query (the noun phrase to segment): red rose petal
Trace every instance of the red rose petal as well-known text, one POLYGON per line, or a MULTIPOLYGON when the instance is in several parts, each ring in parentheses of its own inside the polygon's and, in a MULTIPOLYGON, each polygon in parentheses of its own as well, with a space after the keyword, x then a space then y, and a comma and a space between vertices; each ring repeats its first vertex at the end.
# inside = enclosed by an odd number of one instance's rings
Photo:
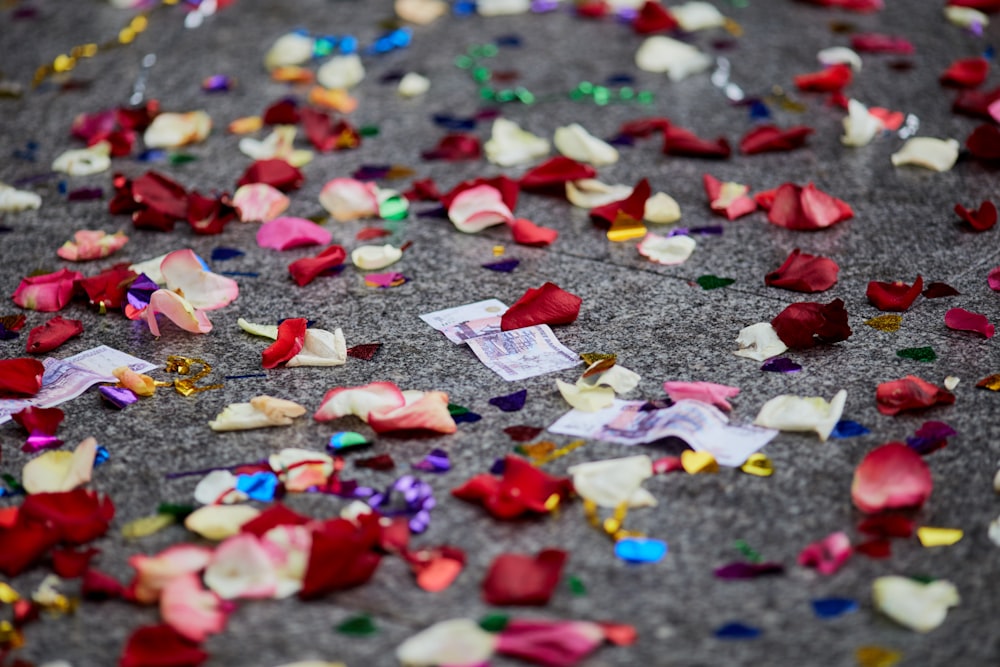
POLYGON ((307 328, 307 320, 303 318, 292 318, 282 321, 278 326, 278 337, 276 341, 262 352, 262 366, 266 369, 273 369, 287 362, 298 354, 302 350, 307 328))
POLYGON ((1000 98, 1000 86, 989 91, 967 90, 961 90, 956 97, 952 104, 952 111, 955 113, 988 120, 993 120, 989 107, 1000 98))
POLYGON ((198 644, 189 640, 168 625, 167 624, 140 627, 129 637, 118 667, 195 667, 208 660, 209 654, 199 648, 198 644))
POLYGON ((24 428, 29 434, 36 433, 47 435, 54 435, 65 416, 63 411, 58 408, 42 408, 31 406, 23 409, 11 415, 12 420, 24 428))
POLYGON ((32 494, 27 497, 21 507, 20 512, 24 520, 37 522, 47 526, 62 541, 69 544, 84 544, 106 533, 116 510, 110 498, 84 489, 77 489, 65 492, 32 494))
POLYGON ((868 13, 882 10, 884 6, 883 0, 804 0, 815 5, 826 7, 835 8, 862 13, 868 13))
POLYGON ((867 287, 866 296, 870 302, 881 311, 896 312, 903 312, 910 308, 923 289, 922 277, 918 275, 914 283, 910 285, 900 281, 886 282, 870 281, 867 287))
POLYGON ((429 177, 424 179, 414 180, 411 184, 410 189, 404 192, 404 196, 411 201, 437 201, 442 197, 434 180, 429 177))
POLYGON ((891 557, 891 542, 885 539, 877 538, 859 544, 854 547, 855 551, 870 558, 877 559, 885 559, 891 557))
POLYGON ((568 478, 560 478, 552 476, 533 466, 526 460, 519 457, 508 455, 504 460, 504 468, 503 477, 499 479, 489 474, 476 475, 461 486, 452 490, 452 495, 460 499, 481 504, 493 516, 499 519, 512 519, 527 513, 543 514, 550 512, 550 498, 563 499, 572 491, 572 481, 568 478))
POLYGON ((341 245, 330 245, 314 257, 299 259, 289 265, 289 272, 297 285, 304 286, 308 284, 322 273, 342 265, 346 258, 346 251, 341 245))
POLYGON ((231 197, 225 193, 211 197, 204 196, 196 192, 191 192, 188 196, 188 208, 186 218, 195 233, 203 235, 213 235, 222 233, 226 225, 239 217, 239 211, 233 204, 231 197))
POLYGON ((481 155, 481 146, 478 138, 474 135, 461 133, 453 133, 444 136, 434 148, 423 152, 422 156, 424 160, 439 160, 454 161, 479 159, 481 155))
POLYGON ((372 513, 359 516, 359 525, 345 519, 334 519, 325 522, 313 532, 307 567, 299 597, 303 599, 314 598, 327 593, 360 585, 368 581, 374 573, 381 560, 381 555, 372 550, 380 544, 379 514, 372 513))
POLYGON ((996 224, 998 217, 997 209, 991 200, 986 200, 981 203, 978 209, 974 211, 967 209, 959 203, 955 205, 954 210, 972 229, 978 232, 989 230, 996 224))
POLYGON ((258 537, 262 537, 270 530, 279 526, 295 526, 304 525, 312 521, 309 517, 298 514, 281 503, 275 503, 264 510, 256 517, 240 526, 240 532, 250 533, 258 537))
POLYGON ((993 13, 1000 12, 1000 0, 948 0, 947 6, 966 7, 976 9, 985 13, 993 13))
POLYGON ((839 92, 851 82, 853 74, 850 66, 845 64, 835 64, 821 71, 794 76, 794 83, 799 90, 810 92, 839 92))
POLYGON ((912 55, 915 51, 914 46, 906 39, 902 37, 878 33, 864 33, 853 35, 851 39, 851 47, 860 53, 873 53, 903 55, 912 55))
POLYGON ((22 308, 44 312, 57 312, 66 306, 72 298, 75 282, 83 278, 81 273, 64 269, 46 274, 30 276, 23 278, 11 297, 15 304, 22 308))
POLYGON ((297 125, 301 119, 297 101, 292 98, 284 98, 272 104, 266 108, 262 115, 262 121, 268 125, 297 125))
POLYGON ((119 582, 108 574, 91 568, 86 571, 83 575, 81 585, 81 595, 84 599, 93 600, 104 600, 116 598, 121 598, 125 592, 125 587, 119 582))
POLYGON ((949 392, 913 375, 909 375, 901 379, 882 383, 877 386, 876 396, 877 408, 882 414, 895 415, 902 411, 923 409, 938 405, 949 405, 955 403, 955 396, 949 392))
POLYGON ((892 442, 878 447, 867 454, 855 470, 851 492, 854 505, 865 514, 873 514, 889 509, 920 508, 930 496, 933 486, 930 470, 923 458, 911 448, 902 443, 892 442))
POLYGON ((796 349, 810 348, 818 344, 830 344, 845 340, 852 334, 848 321, 848 314, 841 299, 836 299, 828 304, 809 302, 791 304, 772 320, 771 324, 779 337, 789 348, 796 349))
POLYGON ((870 535, 883 538, 908 538, 913 535, 915 524, 913 520, 898 514, 890 514, 867 517, 858 524, 858 531, 870 535))
POLYGON ((43 364, 38 360, 30 358, 0 359, 0 398, 21 398, 35 396, 41 388, 45 369, 43 364))
POLYGON ((671 31, 679 27, 678 23, 666 7, 651 0, 647 0, 638 11, 632 22, 632 26, 636 33, 642 35, 671 31))
POLYGON ((155 171, 150 171, 132 182, 131 189, 133 199, 136 204, 162 217, 176 220, 185 219, 187 215, 188 203, 188 196, 184 187, 175 181, 155 171))
POLYGON ((577 319, 582 302, 581 298, 562 289, 553 283, 547 282, 539 288, 529 288, 522 297, 507 310, 501 318, 501 330, 507 331, 541 324, 556 325, 570 324, 577 319))
POLYGON ((637 221, 643 220, 645 212, 645 204, 651 193, 651 189, 648 180, 644 178, 635 186, 629 196, 624 199, 591 209, 589 215, 593 218, 601 219, 612 225, 621 213, 637 221))
POLYGON ((768 220, 775 225, 795 230, 812 230, 823 229, 839 222, 853 217, 853 210, 846 203, 819 190, 811 182, 804 187, 791 183, 785 183, 775 190, 762 192, 755 196, 756 203, 768 211, 768 220))
POLYGON ((654 117, 650 117, 627 122, 622 125, 618 134, 633 138, 645 138, 657 133, 664 133, 671 127, 672 123, 667 118, 654 117))
POLYGON ((981 314, 971 312, 961 308, 952 308, 947 311, 944 318, 945 324, 949 328, 955 330, 976 332, 986 338, 992 338, 995 332, 995 326, 989 322, 987 317, 981 314))
POLYGON ((9 577, 17 576, 43 557, 46 552, 59 541, 59 533, 40 523, 20 521, 11 528, 0 529, 0 543, 3 547, 0 551, 0 572, 9 577))
POLYGON ((545 549, 535 557, 519 554, 501 554, 492 562, 482 585, 484 601, 492 605, 534 605, 541 606, 548 603, 560 579, 564 565, 568 558, 567 552, 556 549, 545 549))
POLYGON ((281 159, 258 160, 249 166, 237 183, 237 187, 248 184, 257 183, 266 183, 283 192, 289 192, 300 188, 304 182, 304 177, 300 170, 281 159))
POLYGON ((538 225, 531 221, 526 219, 515 219, 510 225, 512 236, 515 242, 522 245, 541 247, 549 245, 555 241, 558 236, 558 231, 553 229, 538 225))
POLYGON ((992 124, 982 124, 975 128, 966 140, 966 146, 972 155, 979 159, 989 161, 995 161, 1000 160, 1000 128, 992 124))
POLYGON ((756 201, 748 195, 744 194, 727 203, 718 202, 722 193, 723 183, 710 174, 703 174, 703 184, 711 209, 716 213, 724 216, 731 221, 755 211, 758 205, 756 201))
POLYGON ((975 88, 979 86, 986 80, 989 69, 989 61, 981 57, 955 60, 940 77, 940 82, 944 85, 967 88, 975 88))
POLYGON ((670 124, 664 131, 664 140, 662 152, 669 155, 691 157, 699 157, 711 159, 728 159, 731 153, 730 145, 724 137, 720 137, 715 140, 702 139, 690 131, 670 124))
POLYGON ((76 284, 85 292, 91 305, 99 307, 103 305, 106 310, 121 309, 126 300, 128 288, 138 275, 129 269, 127 263, 120 263, 94 276, 77 280, 76 284))
POLYGON ((88 570, 90 562, 94 557, 100 553, 100 549, 88 548, 81 551, 77 551, 70 549, 54 549, 51 555, 52 557, 53 571, 60 577, 65 578, 75 578, 80 577, 88 570))
POLYGON ((327 152, 336 150, 351 149, 358 147, 361 141, 360 135, 356 129, 344 120, 333 121, 326 113, 306 107, 300 112, 304 131, 308 139, 319 152, 327 152))
POLYGON ((528 191, 551 191, 559 195, 565 195, 565 182, 580 180, 595 177, 597 172, 592 166, 582 163, 563 156, 559 156, 550 159, 542 164, 527 171, 521 178, 519 182, 521 188, 528 191))
POLYGON ((750 130, 740 141, 740 152, 747 155, 770 152, 790 151, 801 147, 805 144, 807 137, 815 131, 809 126, 797 126, 789 128, 783 130, 773 125, 763 125, 750 130))
MULTIPOLYGON (((424 590, 430 592, 439 592, 449 587, 461 572, 466 562, 466 556, 464 551, 455 547, 446 545, 439 547, 422 549, 412 552, 404 552, 403 556, 416 576, 417 585, 424 590)), ((406 522, 402 521, 394 524, 407 529, 407 535, 409 534, 406 522)))
POLYGON ((798 292, 813 293, 828 290, 837 282, 839 268, 835 261, 825 257, 811 255, 803 253, 796 247, 780 267, 765 275, 765 285, 798 292))
POLYGON ((923 296, 928 299, 932 299, 956 296, 960 295, 959 291, 953 287, 943 282, 931 282, 923 292, 923 296))
POLYGON ((56 349, 70 339, 83 333, 84 328, 81 320, 65 319, 60 316, 55 316, 43 324, 32 329, 29 333, 26 348, 30 354, 43 354, 56 349))

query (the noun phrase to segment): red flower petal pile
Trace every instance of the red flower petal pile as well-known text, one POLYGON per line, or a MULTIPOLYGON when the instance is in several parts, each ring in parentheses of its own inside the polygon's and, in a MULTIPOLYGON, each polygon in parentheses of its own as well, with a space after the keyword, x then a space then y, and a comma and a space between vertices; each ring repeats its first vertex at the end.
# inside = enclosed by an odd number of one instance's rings
POLYGON ((813 230, 822 229, 853 217, 853 211, 848 204, 819 190, 811 182, 804 187, 791 183, 786 183, 773 190, 759 193, 754 197, 760 207, 768 211, 768 220, 775 225, 795 230, 813 230))
POLYGON ((820 292, 830 289, 837 281, 839 266, 829 258, 802 253, 799 249, 795 248, 779 268, 765 275, 765 284, 771 286, 798 292, 811 293, 820 292))

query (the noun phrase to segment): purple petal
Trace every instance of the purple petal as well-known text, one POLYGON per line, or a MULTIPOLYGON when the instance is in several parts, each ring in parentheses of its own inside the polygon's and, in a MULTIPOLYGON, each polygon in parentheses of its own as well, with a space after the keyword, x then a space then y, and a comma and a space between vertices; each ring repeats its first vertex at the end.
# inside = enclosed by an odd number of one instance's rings
POLYGON ((725 580, 748 579, 766 575, 781 574, 784 572, 784 566, 779 563, 759 563, 735 562, 716 569, 714 573, 716 577, 725 580))

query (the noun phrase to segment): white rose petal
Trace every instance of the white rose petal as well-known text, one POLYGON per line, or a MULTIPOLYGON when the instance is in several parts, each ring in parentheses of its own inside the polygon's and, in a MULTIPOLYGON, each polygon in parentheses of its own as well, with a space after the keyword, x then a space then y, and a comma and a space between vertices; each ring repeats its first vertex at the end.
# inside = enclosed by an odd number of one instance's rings
POLYGON ((943 172, 950 170, 954 165, 958 157, 959 149, 959 143, 953 139, 941 139, 926 137, 916 137, 908 140, 900 150, 890 156, 893 166, 911 165, 923 167, 934 171, 943 172))
POLYGON ((504 203, 502 195, 496 188, 488 185, 480 185, 460 192, 454 199, 448 210, 449 219, 458 230, 467 233, 475 233, 492 226, 512 221, 514 217, 508 206, 504 203))
POLYGON ((558 128, 554 135, 554 143, 556 148, 562 155, 581 162, 585 162, 597 166, 602 166, 616 163, 619 158, 619 153, 613 146, 593 136, 578 124, 574 123, 568 126, 558 128))
POLYGON ((853 70, 858 71, 862 70, 862 61, 860 55, 852 49, 845 47, 839 46, 824 49, 818 52, 817 58, 820 63, 825 66, 831 66, 837 64, 845 64, 850 65, 853 70))
POLYGON ((844 134, 841 138, 841 142, 845 145, 858 147, 866 145, 872 141, 876 135, 884 129, 884 123, 878 118, 869 112, 866 106, 857 100, 851 99, 848 104, 848 116, 843 119, 844 134))
POLYGON ((402 250, 390 244, 386 244, 381 246, 369 245, 361 246, 352 251, 351 255, 351 259, 355 266, 364 270, 378 270, 389 266, 400 260, 402 256, 402 250))
POLYGON ((996 546, 1000 547, 1000 516, 999 516, 989 524, 988 533, 989 538, 996 546))
POLYGON ((635 57, 636 65, 643 71, 655 73, 666 73, 671 81, 679 81, 690 75, 708 70, 712 64, 712 59, 695 47, 680 41, 664 36, 653 36, 647 38, 638 49, 635 57))
MULTIPOLYGON (((637 373, 620 365, 616 364, 602 372, 580 378, 576 384, 581 387, 608 386, 617 394, 627 393, 635 389, 641 380, 641 376, 637 373)), ((595 366, 603 362, 595 362, 595 366)))
POLYGON ((402 20, 419 25, 426 25, 436 20, 445 14, 449 8, 449 4, 443 0, 396 0, 394 7, 396 14, 402 20))
POLYGON ((551 149, 549 141, 524 130, 515 122, 502 118, 497 118, 492 126, 491 137, 484 145, 484 149, 489 161, 500 166, 512 166, 528 163, 547 155, 551 149))
POLYGON ((334 56, 317 70, 317 80, 319 84, 329 89, 348 89, 354 87, 364 79, 365 71, 360 58, 357 54, 348 54, 350 55, 334 56))
POLYGON ((259 396, 246 403, 237 403, 229 404, 209 425, 212 430, 219 431, 249 430, 254 429, 288 425, 292 423, 293 418, 303 415, 307 411, 304 407, 292 401, 266 396, 259 396))
POLYGON ((266 222, 276 218, 289 207, 290 201, 286 195, 269 184, 263 183, 254 183, 241 186, 233 194, 233 205, 239 209, 241 222, 266 222))
POLYGON ((944 13, 947 20, 960 27, 967 28, 975 24, 985 27, 989 24, 989 17, 980 11, 970 7, 962 7, 949 5, 944 8, 944 13))
POLYGON ((110 153, 112 148, 109 143, 104 140, 84 149, 72 149, 61 154, 53 161, 52 170, 75 176, 82 176, 91 175, 103 172, 109 169, 111 165, 110 153))
POLYGON ((960 378, 953 376, 948 376, 944 379, 943 383, 946 389, 953 390, 960 382, 960 378))
POLYGON ((236 476, 228 470, 217 470, 211 472, 200 481, 194 491, 194 498, 199 504, 208 505, 220 503, 227 504, 245 502, 248 498, 243 492, 236 490, 236 476))
POLYGON ((696 247, 696 243, 694 239, 686 235, 664 236, 649 232, 637 246, 639 253, 653 262, 665 265, 674 265, 681 264, 689 258, 696 247))
POLYGON ((343 365, 347 362, 347 351, 346 340, 342 330, 339 326, 332 333, 325 330, 311 328, 307 329, 303 346, 299 353, 286 363, 286 367, 329 367, 343 365))
POLYGON ((400 96, 409 98, 419 96, 425 94, 430 89, 430 80, 426 77, 415 72, 408 72, 399 82, 397 91, 400 96))
POLYGON ((265 55, 265 67, 270 70, 278 67, 302 65, 307 62, 313 57, 315 41, 312 37, 295 33, 289 33, 278 38, 265 55))
POLYGON ((251 137, 244 137, 238 142, 239 150, 253 160, 281 159, 296 167, 301 167, 313 160, 313 152, 305 149, 295 149, 293 144, 297 133, 296 125, 278 125, 264 140, 258 140, 251 137))
POLYGON ((0 183, 0 212, 17 212, 32 209, 38 209, 41 204, 41 197, 37 194, 29 191, 19 190, 6 184, 0 183))
POLYGON ((143 135, 143 139, 147 148, 175 148, 203 141, 211 131, 212 125, 211 117, 205 111, 195 111, 184 113, 162 113, 156 116, 143 135))
POLYGON ((772 398, 763 405, 754 422, 755 425, 786 431, 815 431, 822 441, 826 441, 842 415, 847 395, 846 390, 840 390, 829 403, 821 397, 804 397, 792 395, 782 395, 772 398))
POLYGON ((681 210, 677 201, 666 193, 658 192, 646 200, 644 211, 644 220, 656 224, 666 224, 678 221, 681 217, 681 210))
POLYGON ((567 472, 572 476, 574 489, 578 495, 602 507, 615 508, 625 502, 629 502, 629 507, 655 506, 657 500, 642 487, 642 483, 653 475, 652 460, 646 455, 588 462, 570 467, 567 472))
POLYGON ((606 184, 596 179, 583 179, 576 181, 567 181, 565 185, 567 200, 577 208, 591 209, 627 198, 632 193, 633 187, 626 185, 618 184, 612 185, 606 184))
POLYGON ((337 221, 343 222, 376 216, 379 212, 378 189, 373 183, 367 183, 349 178, 334 178, 324 185, 319 196, 320 203, 337 221))
POLYGON ((682 31, 691 32, 725 26, 726 18, 715 6, 707 2, 697 1, 691 1, 680 5, 670 7, 669 12, 678 23, 682 31))
POLYGON ((873 599, 876 608, 897 622, 911 629, 924 633, 934 629, 944 622, 949 608, 958 604, 960 600, 956 587, 950 581, 938 580, 925 584, 906 577, 898 576, 886 576, 877 578, 873 584, 873 599))
POLYGON ((763 361, 781 354, 788 349, 778 336, 771 324, 766 322, 762 322, 743 328, 739 333, 736 341, 740 348, 734 352, 735 355, 759 361, 763 361))
POLYGON ((22 469, 22 485, 29 494, 62 492, 69 491, 85 484, 90 481, 98 445, 95 438, 88 437, 77 445, 74 451, 47 451, 27 462, 22 469))
POLYGON ((493 16, 523 14, 529 11, 531 6, 531 0, 478 0, 476 7, 478 14, 485 16, 493 16))
POLYGON ((184 521, 185 527, 190 531, 210 540, 220 541, 239 533, 242 526, 260 515, 261 511, 249 505, 205 505, 188 515, 184 521))
POLYGON ((487 632, 471 619, 454 619, 440 622, 409 638, 396 648, 396 657, 404 667, 436 667, 440 665, 477 665, 487 662, 494 652, 500 635, 487 632))
POLYGON ((613 405, 616 392, 611 387, 603 386, 592 386, 576 384, 570 384, 557 379, 556 384, 560 393, 569 405, 584 412, 595 412, 613 405))

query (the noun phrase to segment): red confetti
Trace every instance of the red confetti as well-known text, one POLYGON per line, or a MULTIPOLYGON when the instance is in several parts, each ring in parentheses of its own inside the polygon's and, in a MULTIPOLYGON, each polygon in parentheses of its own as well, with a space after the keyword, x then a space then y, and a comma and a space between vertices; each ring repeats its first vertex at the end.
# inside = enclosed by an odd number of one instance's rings
POLYGON ((662 152, 669 155, 689 157, 699 157, 713 159, 728 159, 731 153, 731 149, 727 140, 723 136, 713 140, 702 139, 690 131, 676 126, 671 125, 665 128, 662 152))
POLYGON ((975 88, 979 86, 986 80, 989 70, 989 61, 981 57, 970 58, 955 60, 940 77, 940 82, 944 85, 963 88, 975 88))
POLYGON ((799 90, 809 92, 839 92, 852 81, 853 75, 850 65, 842 64, 836 64, 818 72, 794 76, 794 83, 799 90))
POLYGON ((289 192, 300 188, 304 182, 304 177, 300 170, 281 159, 258 160, 249 166, 237 183, 237 187, 248 184, 257 183, 266 183, 283 192, 289 192))
POLYGON ((117 667, 195 667, 206 661, 210 655, 199 648, 198 644, 191 641, 166 624, 139 627, 129 638, 117 667))
POLYGON ((808 136, 815 131, 807 126, 795 126, 783 130, 773 125, 762 125, 751 130, 740 140, 740 152, 747 155, 769 152, 777 152, 794 150, 803 146, 808 136))
POLYGON ((395 462, 391 456, 387 454, 382 454, 371 457, 354 460, 357 467, 370 469, 380 471, 386 471, 395 468, 395 462))
POLYGON ((980 334, 985 338, 992 338, 995 333, 995 329, 994 325, 990 323, 986 316, 960 308, 952 308, 947 311, 944 318, 945 324, 948 328, 953 330, 968 331, 980 334))
POLYGON ((837 281, 839 266, 832 259, 803 253, 796 247, 780 267, 765 275, 765 284, 771 286, 798 292, 811 293, 820 292, 830 289, 837 281))
POLYGON ((774 190, 759 193, 754 197, 759 206, 769 211, 768 220, 775 225, 795 230, 813 230, 822 229, 853 217, 853 211, 848 204, 819 190, 811 182, 804 187, 791 183, 787 183, 774 190))
POLYGON ((376 512, 360 515, 355 522, 340 518, 329 520, 320 524, 313 532, 307 567, 299 597, 303 599, 315 598, 330 592, 358 586, 368 581, 374 573, 381 561, 381 555, 374 550, 380 543, 381 532, 380 523, 381 517, 376 512))
POLYGON ((356 358, 368 361, 371 361, 382 345, 381 343, 371 343, 369 344, 362 344, 351 347, 347 349, 347 355, 350 357, 356 358))
POLYGON ((789 348, 796 349, 810 348, 819 343, 830 344, 845 340, 853 333, 848 324, 848 314, 841 299, 836 299, 828 304, 809 302, 791 304, 772 320, 771 324, 779 337, 789 348))
POLYGON ((28 352, 32 354, 43 354, 56 349, 70 339, 83 333, 84 328, 81 320, 65 319, 60 316, 55 316, 43 324, 32 329, 29 333, 26 347, 28 352))
POLYGON ((538 436, 544 429, 540 427, 536 427, 525 425, 515 425, 503 429, 505 433, 515 442, 526 442, 532 440, 538 436))
POLYGON ((966 146, 972 155, 979 159, 987 161, 996 161, 1000 160, 1000 129, 994 125, 990 124, 982 124, 975 128, 966 140, 966 146))
POLYGON ((570 324, 577 319, 582 302, 581 298, 564 290, 553 283, 547 282, 539 288, 529 288, 521 298, 511 306, 501 317, 501 330, 506 331, 542 324, 555 325, 570 324))
POLYGON ((0 359, 0 398, 21 398, 35 396, 41 388, 45 369, 43 364, 38 360, 30 358, 0 359))
POLYGON ((521 188, 530 191, 553 191, 558 195, 564 195, 566 182, 596 177, 596 170, 589 165, 578 162, 567 157, 559 156, 550 159, 538 166, 531 169, 522 176, 519 182, 521 188))
POLYGON ((289 318, 281 322, 278 326, 278 337, 276 341, 262 352, 262 366, 266 369, 273 369, 287 362, 297 355, 303 349, 307 327, 307 320, 303 318, 289 318))
POLYGON ((452 490, 452 495, 462 500, 482 504, 489 513, 499 519, 512 519, 527 513, 544 514, 550 512, 551 498, 561 501, 566 498, 573 488, 571 479, 551 476, 535 467, 526 460, 519 457, 508 455, 504 460, 504 468, 503 477, 499 479, 489 474, 481 474, 474 477, 461 486, 452 490))
POLYGON ((593 218, 601 219, 613 225, 619 215, 623 214, 637 221, 643 220, 645 211, 645 204, 651 193, 651 189, 648 180, 644 178, 635 186, 629 196, 624 199, 591 209, 589 215, 593 218))
POLYGON ((920 508, 930 496, 933 486, 930 470, 923 458, 904 443, 891 442, 878 447, 867 454, 855 470, 851 491, 854 505, 865 514, 873 514, 889 509, 920 508))
POLYGON ((321 274, 342 265, 346 259, 346 251, 341 245, 330 245, 314 257, 296 260, 289 265, 289 272, 298 286, 305 286, 321 274))
POLYGON ((866 296, 873 305, 881 311, 896 312, 903 312, 910 308, 923 289, 922 278, 919 274, 912 285, 907 284, 900 281, 890 282, 884 282, 872 281, 867 284, 866 296))
POLYGON ((668 9, 657 2, 647 0, 638 11, 631 24, 637 34, 644 35, 675 30, 680 26, 668 9))
POLYGON ((913 375, 909 375, 901 379, 882 383, 877 386, 876 396, 877 408, 883 414, 893 416, 903 411, 916 410, 932 407, 936 405, 952 405, 955 401, 955 396, 951 393, 913 375))
POLYGON ((483 599, 489 604, 498 606, 507 605, 532 605, 541 606, 548 603, 560 579, 564 565, 568 558, 567 552, 556 549, 545 549, 535 557, 518 554, 501 554, 491 564, 483 584, 483 599))
POLYGON ((878 33, 864 33, 851 36, 851 47, 860 53, 871 53, 905 55, 912 55, 915 51, 914 46, 906 39, 902 37, 878 33))
POLYGON ((479 159, 481 155, 481 146, 478 138, 474 135, 461 133, 451 133, 441 139, 435 148, 422 152, 423 160, 439 160, 454 161, 479 159))
POLYGON ((558 231, 553 229, 538 225, 527 219, 520 218, 514 220, 510 225, 512 236, 515 242, 521 245, 540 247, 549 245, 555 241, 558 236, 558 231))

